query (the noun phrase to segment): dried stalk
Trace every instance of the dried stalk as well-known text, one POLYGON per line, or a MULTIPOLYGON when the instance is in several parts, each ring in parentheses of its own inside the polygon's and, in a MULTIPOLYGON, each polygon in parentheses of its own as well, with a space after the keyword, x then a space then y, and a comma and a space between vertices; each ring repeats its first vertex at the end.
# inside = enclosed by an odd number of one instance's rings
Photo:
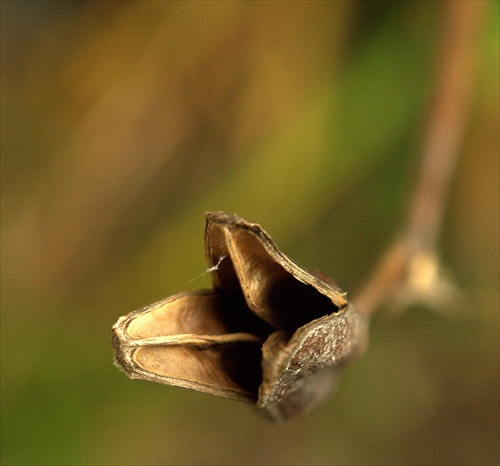
POLYGON ((370 315, 403 288, 415 294, 419 293, 419 287, 424 286, 427 290, 437 285, 439 264, 437 243, 440 233, 450 185, 460 149, 472 89, 478 38, 486 3, 481 1, 448 1, 443 4, 443 40, 440 53, 435 93, 424 134, 422 149, 422 163, 406 224, 384 256, 354 301, 359 310, 370 315))

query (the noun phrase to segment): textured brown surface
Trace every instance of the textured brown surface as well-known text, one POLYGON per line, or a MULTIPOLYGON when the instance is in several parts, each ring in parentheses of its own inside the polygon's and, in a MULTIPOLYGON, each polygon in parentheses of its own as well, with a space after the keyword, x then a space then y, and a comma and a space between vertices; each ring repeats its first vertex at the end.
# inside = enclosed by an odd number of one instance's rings
POLYGON ((325 399, 334 383, 335 368, 354 358, 367 344, 367 321, 346 299, 334 282, 318 273, 313 274, 299 266, 280 251, 269 235, 257 224, 251 223, 238 216, 219 212, 211 212, 206 215, 205 249, 214 281, 214 289, 180 293, 120 318, 113 328, 113 343, 117 365, 121 365, 130 377, 188 388, 223 397, 257 402, 258 409, 276 422, 309 411, 325 399))

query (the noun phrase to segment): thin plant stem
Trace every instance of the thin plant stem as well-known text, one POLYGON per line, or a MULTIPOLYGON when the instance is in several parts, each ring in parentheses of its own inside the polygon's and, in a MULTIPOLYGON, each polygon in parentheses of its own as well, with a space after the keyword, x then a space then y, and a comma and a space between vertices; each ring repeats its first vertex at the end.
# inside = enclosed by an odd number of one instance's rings
POLYGON ((473 87, 478 43, 486 2, 480 1, 451 1, 443 2, 443 34, 437 69, 437 80, 422 141, 421 154, 422 161, 413 196, 410 203, 407 222, 385 254, 359 293, 353 301, 362 312, 371 314, 390 298, 407 279, 412 261, 421 257, 438 258, 437 246, 447 202, 449 189, 460 150, 473 87))

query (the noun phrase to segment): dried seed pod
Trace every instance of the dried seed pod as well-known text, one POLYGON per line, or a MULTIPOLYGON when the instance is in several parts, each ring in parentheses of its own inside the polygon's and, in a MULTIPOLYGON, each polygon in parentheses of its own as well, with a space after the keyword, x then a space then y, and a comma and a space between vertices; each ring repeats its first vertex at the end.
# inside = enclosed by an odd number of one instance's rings
POLYGON ((223 314, 229 311, 226 304, 214 290, 199 290, 177 294, 120 318, 113 328, 113 342, 116 363, 123 368, 130 377, 192 389, 227 398, 251 401, 255 400, 260 376, 261 339, 249 333, 231 332, 224 323, 223 314))
POLYGON ((346 298, 332 280, 318 273, 305 270, 282 253, 269 236, 259 225, 248 222, 240 217, 220 212, 206 213, 205 250, 213 277, 214 289, 181 293, 120 318, 113 328, 113 343, 117 363, 123 367, 130 377, 185 387, 220 396, 256 403, 258 410, 277 422, 308 411, 326 398, 332 388, 339 367, 352 360, 364 350, 367 340, 367 320, 346 298))

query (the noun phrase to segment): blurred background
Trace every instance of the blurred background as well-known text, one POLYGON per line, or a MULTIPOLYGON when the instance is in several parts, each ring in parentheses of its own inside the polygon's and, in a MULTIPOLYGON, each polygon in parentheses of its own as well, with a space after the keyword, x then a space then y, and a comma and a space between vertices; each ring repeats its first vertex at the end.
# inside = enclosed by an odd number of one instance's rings
POLYGON ((358 290, 402 223, 417 174, 420 145, 436 78, 444 2, 349 1, 327 2, 8 1, 1 4, 2 311, 1 340, 1 462, 5 464, 497 464, 499 460, 499 245, 499 131, 499 3, 490 1, 475 45, 477 62, 473 93, 441 242, 443 261, 465 298, 458 305, 441 310, 417 305, 396 314, 383 310, 373 318, 370 348, 362 360, 346 370, 332 399, 310 415, 276 427, 256 415, 250 406, 184 390, 128 379, 112 365, 111 326, 122 315, 182 289, 210 287, 210 276, 198 277, 207 267, 203 251, 204 211, 224 210, 261 224, 286 254, 305 266, 325 271, 352 295, 358 290))

